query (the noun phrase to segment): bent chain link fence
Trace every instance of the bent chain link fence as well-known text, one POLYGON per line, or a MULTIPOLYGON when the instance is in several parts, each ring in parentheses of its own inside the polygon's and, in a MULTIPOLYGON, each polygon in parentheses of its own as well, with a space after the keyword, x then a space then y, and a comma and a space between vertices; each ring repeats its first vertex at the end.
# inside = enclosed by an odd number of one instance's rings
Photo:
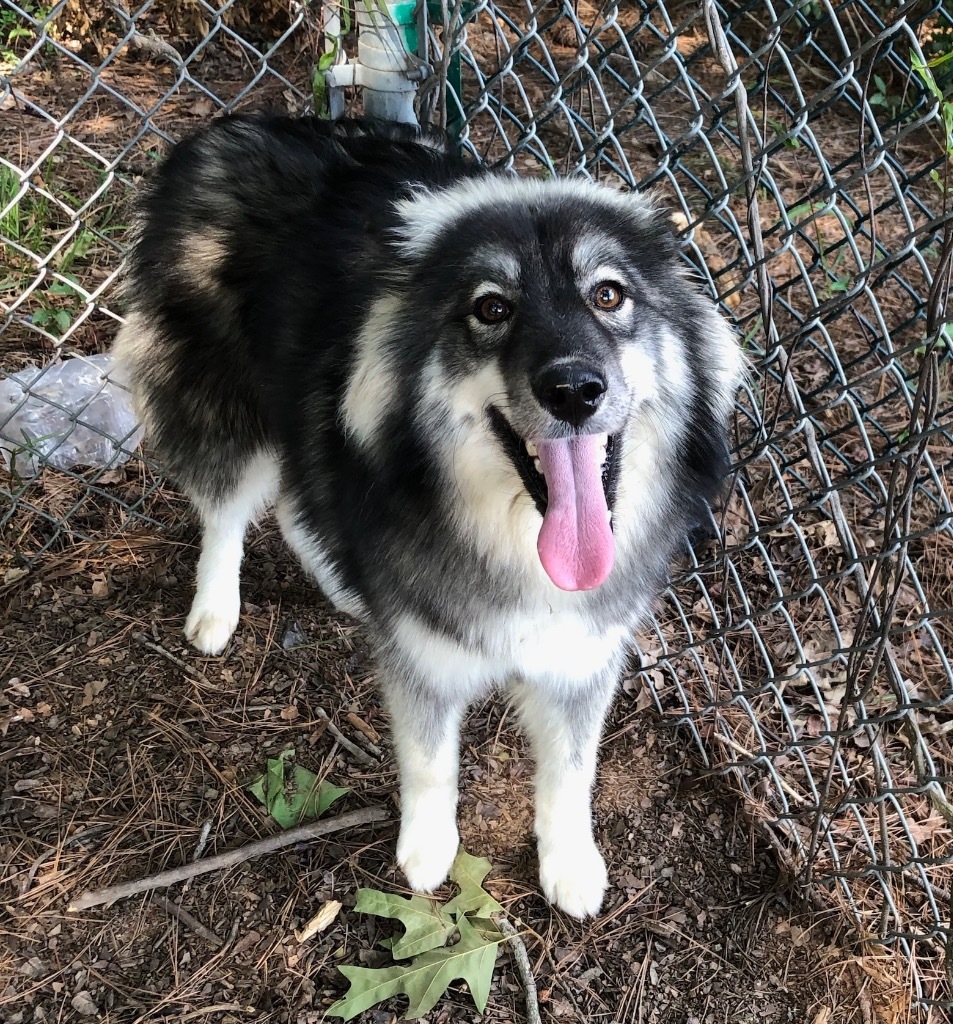
MULTIPOLYGON (((752 365, 736 409, 736 487, 712 523, 715 538, 689 553, 641 641, 643 682, 629 683, 637 707, 652 704, 686 728, 710 769, 731 779, 793 880, 809 883, 816 902, 845 910, 865 951, 900 954, 920 1007, 953 1006, 945 952, 951 941, 953 716, 953 415, 948 298, 953 257, 953 59, 953 13, 942 1, 780 0, 591 3, 586 0, 431 2, 418 49, 438 71, 420 89, 418 109, 458 127, 462 146, 483 159, 532 174, 585 174, 614 183, 655 189, 670 206, 688 259, 737 326, 752 365)), ((52 377, 64 362, 106 350, 118 324, 117 275, 128 226, 129 197, 170 140, 218 112, 253 106, 305 113, 320 99, 321 5, 286 1, 3 2, 0 11, 0 304, 0 439, 6 586, 15 586, 44 556, 74 541, 169 525, 177 511, 129 422, 116 425, 108 386, 93 367, 85 400, 70 399, 52 377), (104 441, 95 469, 76 468, 61 422, 88 427, 85 452, 104 441)))

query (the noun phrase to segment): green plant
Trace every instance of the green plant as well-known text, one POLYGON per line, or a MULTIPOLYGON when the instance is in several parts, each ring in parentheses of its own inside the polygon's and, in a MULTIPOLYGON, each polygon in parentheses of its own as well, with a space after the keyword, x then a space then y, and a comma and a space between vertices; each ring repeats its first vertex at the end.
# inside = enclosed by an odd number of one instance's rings
MULTIPOLYGON (((40 171, 41 187, 30 184, 24 192, 22 176, 15 167, 0 162, 0 263, 5 271, 0 278, 0 297, 12 297, 25 290, 36 277, 38 258, 50 253, 54 255, 45 263, 49 282, 35 290, 29 304, 34 308, 29 321, 56 337, 64 334, 85 302, 77 270, 94 258, 97 248, 111 235, 126 231, 125 226, 114 222, 116 211, 112 203, 106 202, 94 208, 76 225, 69 210, 83 207, 83 200, 55 184, 55 173, 50 162, 40 171), (62 240, 65 231, 73 231, 65 245, 62 240)), ((97 167, 101 185, 103 171, 97 167)))
POLYGON ((42 248, 44 237, 50 226, 50 199, 43 192, 30 188, 18 199, 22 186, 21 178, 16 169, 7 164, 0 164, 0 237, 35 252, 42 248))
MULTIPOLYGON (((783 123, 769 116, 767 119, 767 123, 772 129, 777 137, 781 138, 788 134, 788 130, 783 123)), ((787 148, 795 150, 800 148, 801 144, 799 139, 795 136, 783 138, 783 145, 787 148)))
POLYGON ((938 84, 933 69, 945 64, 953 58, 953 50, 928 61, 921 60, 912 50, 910 56, 912 66, 929 92, 938 103, 943 132, 942 146, 946 157, 943 176, 935 169, 931 171, 931 178, 945 196, 951 193, 950 167, 953 162, 953 99, 948 99, 938 84))
MULTIPOLYGON (((36 33, 31 23, 25 23, 22 14, 5 8, 0 13, 0 72, 10 70, 18 64, 26 42, 34 40, 36 33)), ((51 8, 45 5, 32 3, 27 0, 21 0, 21 7, 30 20, 41 23, 47 20, 51 13, 51 8)))
MULTIPOLYGON (((788 209, 787 215, 797 228, 809 219, 813 221, 815 240, 818 258, 825 275, 824 293, 829 298, 836 294, 846 292, 850 289, 853 279, 851 273, 842 266, 846 261, 847 249, 843 244, 831 261, 830 256, 830 249, 818 223, 820 217, 831 209, 825 204, 810 200, 788 209)), ((851 231, 854 225, 849 224, 851 231)))
POLYGON ((871 107, 880 107, 886 111, 890 119, 896 118, 902 104, 902 97, 889 91, 883 76, 877 75, 873 76, 874 89, 868 93, 867 101, 871 107))
POLYGON ((246 787, 266 808, 281 828, 288 829, 319 817, 339 798, 349 792, 348 788, 337 787, 319 779, 314 773, 293 761, 296 752, 293 747, 281 752, 277 758, 269 758, 266 770, 250 782, 246 787))
POLYGON ((350 4, 339 4, 340 32, 335 34, 327 33, 325 40, 326 46, 329 42, 331 48, 322 53, 315 66, 312 75, 312 91, 313 109, 317 116, 326 118, 330 116, 327 80, 327 73, 338 60, 343 48, 344 40, 351 32, 350 4))
POLYGON ((479 1012, 485 1009, 499 946, 508 938, 493 919, 504 910, 481 886, 491 867, 489 860, 474 858, 461 849, 450 872, 450 878, 459 888, 459 893, 445 904, 419 896, 407 898, 370 889, 359 889, 355 911, 400 921, 404 933, 380 944, 389 950, 396 964, 378 969, 348 966, 339 968, 350 984, 347 994, 328 1009, 327 1014, 349 1020, 385 999, 404 994, 409 1000, 406 1019, 415 1019, 430 1011, 453 980, 464 979, 479 1012))

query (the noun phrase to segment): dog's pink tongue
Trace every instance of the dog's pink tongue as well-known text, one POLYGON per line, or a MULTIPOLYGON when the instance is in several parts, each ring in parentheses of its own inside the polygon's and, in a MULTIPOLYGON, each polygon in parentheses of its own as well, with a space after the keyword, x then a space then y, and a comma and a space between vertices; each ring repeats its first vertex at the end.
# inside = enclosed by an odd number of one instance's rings
POLYGON ((556 586, 567 591, 589 590, 598 587, 608 576, 614 564, 614 541, 608 520, 608 511, 601 476, 602 447, 597 436, 589 435, 563 440, 537 442, 538 455, 548 490, 548 505, 537 541, 537 549, 544 569, 556 586))

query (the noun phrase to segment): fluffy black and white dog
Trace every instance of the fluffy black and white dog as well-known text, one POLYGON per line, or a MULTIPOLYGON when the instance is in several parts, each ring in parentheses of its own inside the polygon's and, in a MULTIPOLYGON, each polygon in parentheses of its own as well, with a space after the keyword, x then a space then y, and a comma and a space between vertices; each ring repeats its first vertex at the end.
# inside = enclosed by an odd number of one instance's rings
POLYGON ((550 901, 575 917, 597 912, 608 876, 593 837, 590 802, 600 730, 633 633, 665 578, 670 559, 720 486, 727 464, 726 425, 742 364, 734 336, 684 271, 665 220, 649 199, 576 180, 523 180, 491 172, 451 155, 444 140, 408 127, 243 115, 219 121, 174 148, 143 200, 141 225, 128 266, 129 316, 115 346, 153 445, 200 514, 204 531, 187 637, 203 653, 220 653, 240 621, 239 573, 246 527, 272 505, 286 541, 337 608, 363 621, 375 650, 399 763, 402 816, 397 856, 412 889, 430 891, 444 881, 457 849, 458 734, 467 706, 493 686, 505 686, 513 697, 537 759, 535 824, 542 887, 550 901))

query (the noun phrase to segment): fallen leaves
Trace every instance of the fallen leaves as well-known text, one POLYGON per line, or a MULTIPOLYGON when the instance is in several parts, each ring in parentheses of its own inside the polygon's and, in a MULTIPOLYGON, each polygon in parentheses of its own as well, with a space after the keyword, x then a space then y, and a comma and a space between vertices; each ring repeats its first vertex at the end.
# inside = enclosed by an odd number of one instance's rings
POLYGON ((407 898, 370 889, 360 889, 355 907, 357 911, 399 921, 404 927, 403 934, 388 946, 395 961, 410 961, 376 969, 351 966, 339 968, 350 983, 347 994, 327 1011, 328 1015, 349 1020, 385 999, 400 995, 408 997, 407 1019, 416 1019, 431 1010, 453 981, 461 979, 466 982, 476 1006, 482 1012, 486 1006, 498 949, 507 938, 492 919, 492 915, 502 913, 502 907, 481 885, 491 867, 489 860, 473 857, 461 850, 450 872, 450 877, 459 887, 459 894, 443 905, 432 899, 419 896, 407 898))
POLYGON ((319 779, 314 773, 296 763, 290 763, 296 751, 292 748, 280 753, 277 758, 269 758, 266 770, 245 787, 262 803, 281 828, 286 830, 319 817, 339 798, 349 792, 348 788, 337 787, 319 779))
POLYGON ((319 911, 300 929, 294 928, 294 936, 299 943, 303 943, 326 930, 336 919, 342 907, 341 903, 336 900, 331 900, 323 904, 319 911))

